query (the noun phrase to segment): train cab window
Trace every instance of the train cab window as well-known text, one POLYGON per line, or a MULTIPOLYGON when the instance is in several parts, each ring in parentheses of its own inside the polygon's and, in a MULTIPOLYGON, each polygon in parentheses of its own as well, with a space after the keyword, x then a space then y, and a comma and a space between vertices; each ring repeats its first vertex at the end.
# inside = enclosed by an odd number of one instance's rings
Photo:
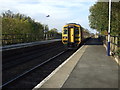
POLYGON ((62 33, 67 34, 68 32, 67 28, 64 28, 64 32, 62 33))
POLYGON ((64 34, 67 34, 67 30, 64 30, 64 34))

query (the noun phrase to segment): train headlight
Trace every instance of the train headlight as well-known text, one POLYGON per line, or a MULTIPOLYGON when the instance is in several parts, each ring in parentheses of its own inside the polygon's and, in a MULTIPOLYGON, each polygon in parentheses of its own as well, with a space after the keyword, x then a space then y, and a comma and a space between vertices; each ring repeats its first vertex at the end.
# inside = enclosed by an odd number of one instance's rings
POLYGON ((63 39, 67 39, 67 37, 63 37, 63 39))

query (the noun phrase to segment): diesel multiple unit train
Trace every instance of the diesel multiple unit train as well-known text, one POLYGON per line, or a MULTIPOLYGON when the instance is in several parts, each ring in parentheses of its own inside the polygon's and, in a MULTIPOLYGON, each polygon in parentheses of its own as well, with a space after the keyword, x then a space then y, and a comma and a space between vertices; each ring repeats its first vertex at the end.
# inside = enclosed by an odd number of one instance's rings
POLYGON ((90 35, 85 29, 81 27, 81 25, 74 23, 69 23, 65 25, 64 24, 62 31, 62 43, 68 48, 74 48, 78 47, 81 43, 82 42, 87 38, 91 37, 90 36, 90 35))

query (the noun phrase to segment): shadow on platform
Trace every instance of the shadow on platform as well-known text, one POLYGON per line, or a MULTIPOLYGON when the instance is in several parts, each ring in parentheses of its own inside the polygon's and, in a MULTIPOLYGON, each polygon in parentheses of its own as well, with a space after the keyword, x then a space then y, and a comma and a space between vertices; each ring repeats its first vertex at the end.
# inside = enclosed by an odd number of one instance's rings
POLYGON ((103 45, 103 43, 101 39, 99 38, 92 38, 88 40, 85 44, 86 45, 103 45))

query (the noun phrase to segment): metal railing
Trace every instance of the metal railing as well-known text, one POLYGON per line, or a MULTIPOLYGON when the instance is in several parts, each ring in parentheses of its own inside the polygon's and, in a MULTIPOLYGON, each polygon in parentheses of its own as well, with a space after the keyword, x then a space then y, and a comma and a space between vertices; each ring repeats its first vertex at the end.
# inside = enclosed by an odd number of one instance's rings
MULTIPOLYGON (((120 59, 120 36, 110 36, 110 50, 112 53, 112 55, 116 56, 118 56, 116 57, 120 59)), ((108 41, 108 36, 102 36, 103 42, 107 47, 108 41)))

